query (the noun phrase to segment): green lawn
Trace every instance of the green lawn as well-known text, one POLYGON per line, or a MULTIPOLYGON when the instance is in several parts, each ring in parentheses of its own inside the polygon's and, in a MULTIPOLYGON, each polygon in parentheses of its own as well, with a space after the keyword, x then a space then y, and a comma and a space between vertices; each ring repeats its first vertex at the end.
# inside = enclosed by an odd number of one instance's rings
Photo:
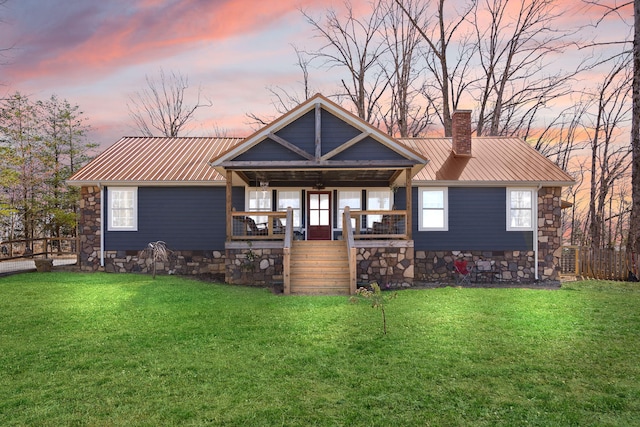
POLYGON ((33 273, 0 278, 0 425, 93 426, 147 425, 318 426, 613 426, 640 425, 640 285, 608 282, 578 282, 556 290, 446 288, 402 291, 387 307, 388 335, 382 336, 380 312, 365 304, 351 305, 346 297, 287 297, 274 295, 267 290, 209 284, 176 277, 111 274, 33 273))

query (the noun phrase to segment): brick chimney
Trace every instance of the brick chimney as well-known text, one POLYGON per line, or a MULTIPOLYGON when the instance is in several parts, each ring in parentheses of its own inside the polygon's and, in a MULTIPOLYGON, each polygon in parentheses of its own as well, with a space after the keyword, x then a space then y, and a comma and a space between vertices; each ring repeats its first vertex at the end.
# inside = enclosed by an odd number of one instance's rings
POLYGON ((452 149, 455 156, 471 156, 471 110, 455 110, 452 115, 452 149))

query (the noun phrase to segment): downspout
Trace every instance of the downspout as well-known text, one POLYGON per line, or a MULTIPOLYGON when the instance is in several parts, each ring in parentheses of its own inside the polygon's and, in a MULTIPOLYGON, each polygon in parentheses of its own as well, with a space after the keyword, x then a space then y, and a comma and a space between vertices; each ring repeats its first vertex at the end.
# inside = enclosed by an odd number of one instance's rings
POLYGON ((105 263, 104 262, 104 219, 105 199, 104 197, 105 193, 105 189, 101 184, 97 184, 100 189, 100 266, 104 268, 105 263))
POLYGON ((534 264, 535 268, 534 277, 537 282, 539 279, 539 274, 538 270, 539 264, 539 247, 538 243, 539 223, 538 210, 539 212, 539 199, 538 194, 543 185, 539 184, 536 191, 534 204, 535 212, 533 216, 535 221, 534 233, 533 234, 534 258, 534 264))

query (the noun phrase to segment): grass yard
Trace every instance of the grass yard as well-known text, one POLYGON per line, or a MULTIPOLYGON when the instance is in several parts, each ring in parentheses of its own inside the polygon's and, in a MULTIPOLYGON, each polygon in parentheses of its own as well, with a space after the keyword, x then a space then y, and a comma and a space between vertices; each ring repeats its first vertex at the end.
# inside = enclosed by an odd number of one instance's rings
POLYGON ((58 426, 203 425, 254 426, 640 426, 640 285, 608 282, 574 282, 557 291, 514 289, 473 289, 447 288, 403 291, 387 306, 388 336, 382 336, 380 312, 365 304, 351 305, 345 297, 287 297, 274 295, 267 290, 209 284, 177 277, 116 274, 32 273, 0 278, 0 425, 58 426))

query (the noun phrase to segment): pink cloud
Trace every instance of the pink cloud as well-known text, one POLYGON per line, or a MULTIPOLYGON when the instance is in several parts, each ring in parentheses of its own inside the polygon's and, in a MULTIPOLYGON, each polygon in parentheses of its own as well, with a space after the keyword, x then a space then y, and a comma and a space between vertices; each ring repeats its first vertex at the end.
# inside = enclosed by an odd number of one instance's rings
POLYGON ((50 26, 47 33, 37 36, 25 36, 22 41, 27 47, 5 70, 10 81, 36 79, 42 76, 61 74, 74 78, 84 74, 101 74, 120 66, 138 64, 164 57, 169 57, 200 42, 213 41, 255 32, 280 22, 284 25, 283 17, 296 12, 298 6, 321 4, 322 0, 307 0, 303 3, 285 2, 277 0, 256 1, 250 0, 230 0, 214 2, 203 0, 184 0, 168 5, 158 0, 142 0, 115 13, 102 12, 104 18, 95 18, 101 13, 93 8, 81 9, 75 14, 70 13, 57 25, 50 26))

